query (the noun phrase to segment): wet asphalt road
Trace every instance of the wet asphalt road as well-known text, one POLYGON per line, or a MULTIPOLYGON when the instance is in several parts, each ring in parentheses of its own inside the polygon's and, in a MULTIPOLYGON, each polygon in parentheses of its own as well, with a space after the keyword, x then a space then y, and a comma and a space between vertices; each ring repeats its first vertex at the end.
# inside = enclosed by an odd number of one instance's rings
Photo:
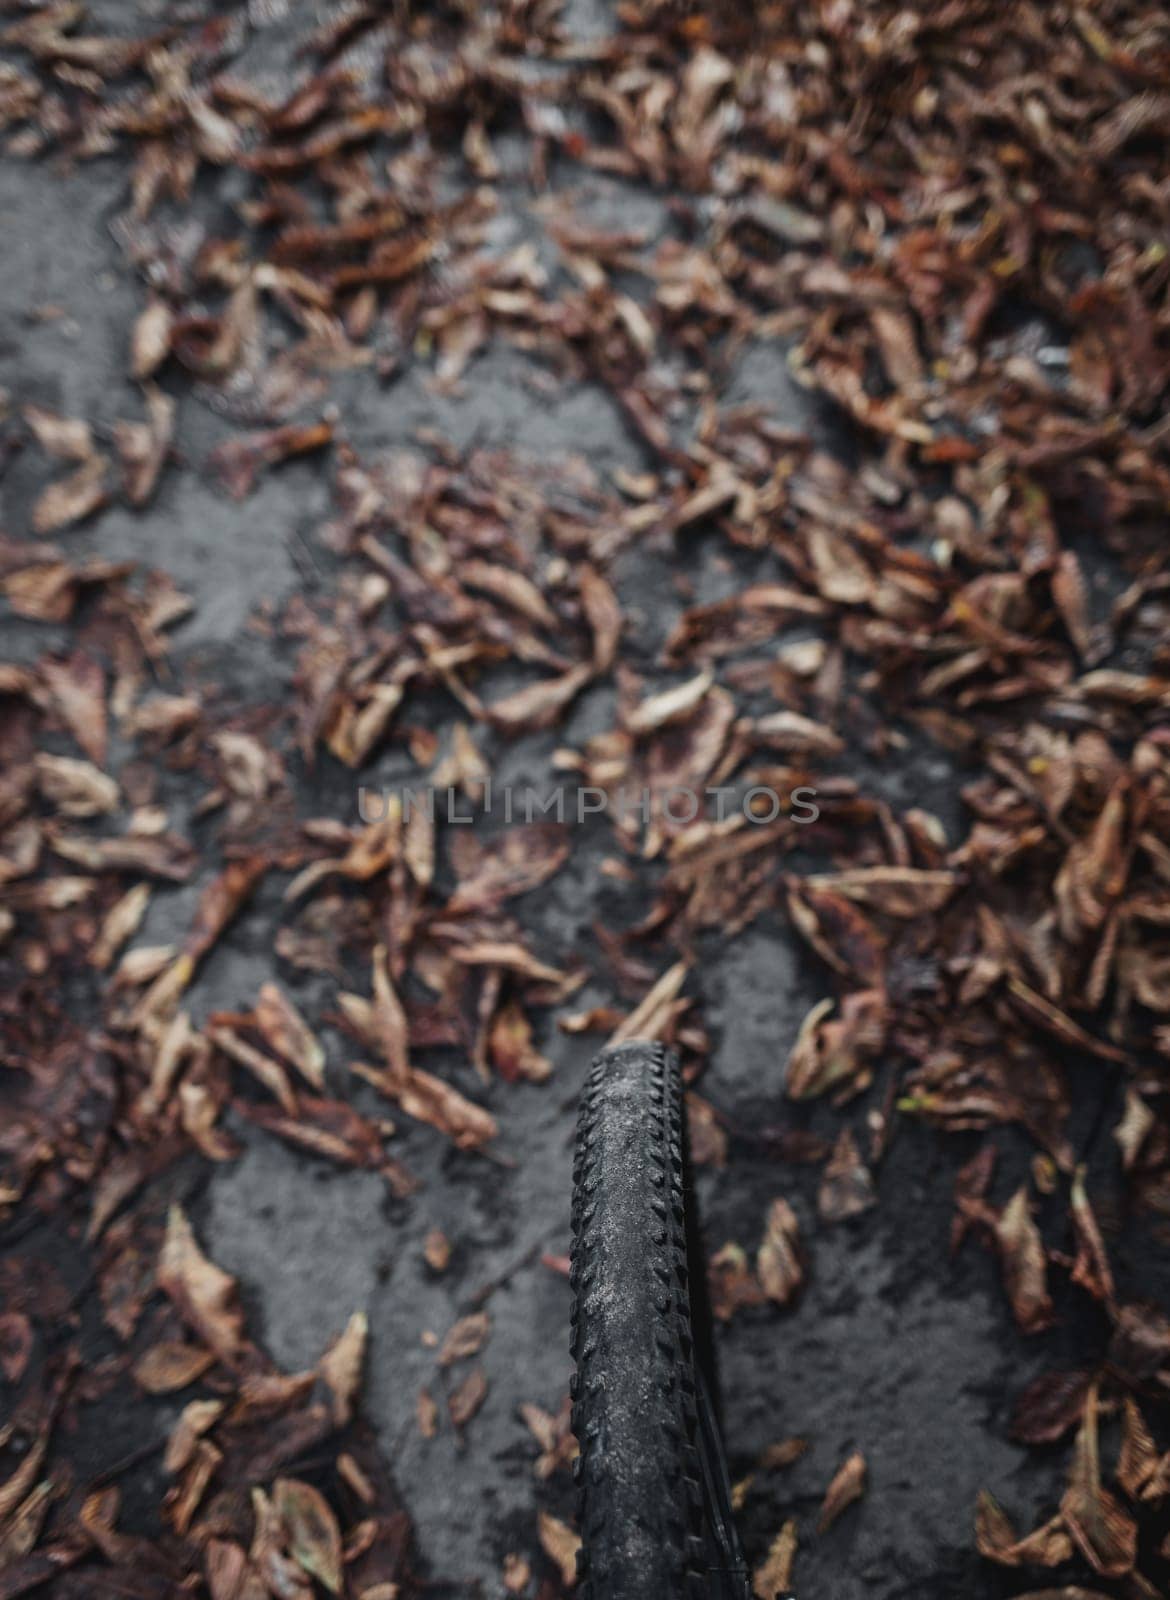
MULTIPOLYGON (((534 1445, 517 1411, 528 1400, 555 1412, 568 1386, 568 1286, 539 1257, 566 1252, 572 1126, 591 1041, 565 1037, 545 1014, 536 1041, 556 1066, 549 1084, 494 1087, 487 1098, 501 1119, 500 1160, 456 1154, 425 1128, 404 1126, 397 1151, 425 1185, 411 1202, 393 1202, 376 1176, 337 1171, 239 1125, 240 1161, 177 1174, 210 1256, 239 1277, 258 1334, 289 1368, 313 1360, 354 1309, 367 1309, 373 1331, 366 1405, 415 1524, 422 1563, 438 1594, 497 1596, 506 1553, 536 1555, 536 1505, 568 1513, 568 1483, 533 1481, 534 1445), (443 1402, 431 1343, 492 1284, 487 1402, 462 1439, 448 1425, 429 1441, 415 1427, 416 1395, 425 1384, 443 1402), (437 1225, 456 1243, 451 1270, 436 1278, 421 1258, 425 1234, 437 1225)), ((1021 1350, 992 1259, 975 1248, 948 1260, 949 1196, 960 1148, 923 1129, 903 1126, 879 1178, 880 1206, 836 1231, 814 1226, 815 1171, 785 1168, 738 1140, 726 1172, 703 1172, 699 1190, 709 1246, 733 1239, 755 1248, 769 1200, 784 1193, 816 1239, 809 1289, 794 1313, 745 1312, 719 1334, 726 1430, 737 1475, 771 1442, 802 1433, 811 1447, 796 1467, 755 1480, 742 1519, 756 1559, 788 1514, 810 1524, 832 1473, 853 1447, 869 1460, 870 1493, 827 1537, 801 1545, 798 1594, 805 1600, 950 1600, 1019 1590, 973 1555, 972 1522, 976 1493, 986 1486, 1029 1528, 1058 1491, 1062 1460, 1030 1457, 1007 1439, 1012 1383, 1077 1348, 1075 1321, 1021 1350)), ((286 695, 292 670, 288 654, 250 619, 324 579, 314 531, 329 514, 328 475, 319 463, 295 463, 265 477, 244 503, 229 502, 199 471, 203 458, 230 429, 196 394, 176 386, 180 458, 144 515, 116 505, 66 537, 69 550, 166 569, 196 605, 173 639, 176 675, 252 705, 286 695)), ((124 203, 125 167, 110 159, 71 173, 10 161, 0 164, 5 270, 0 285, 0 381, 15 402, 33 401, 105 426, 138 410, 125 370, 127 333, 141 300, 108 224, 124 203)), ((602 475, 645 463, 608 395, 586 385, 548 400, 527 357, 497 345, 470 367, 460 397, 434 395, 415 371, 384 387, 369 373, 346 375, 332 395, 362 455, 413 442, 420 429, 536 455, 581 452, 602 475)), ((694 987, 714 1043, 703 1093, 737 1125, 794 1118, 780 1103, 783 1064, 802 1017, 825 991, 825 979, 779 918, 765 917, 699 964, 694 987)), ((551 960, 567 957, 599 919, 632 920, 628 892, 598 874, 608 830, 598 826, 560 874, 517 907, 551 960)), ((642 619, 638 645, 648 667, 682 605, 669 587, 672 563, 688 572, 700 601, 728 592, 746 572, 700 536, 677 553, 631 551, 615 573, 625 608, 642 619)), ((196 1017, 245 1005, 275 968, 271 939, 280 887, 267 887, 209 960, 191 999, 196 1017)), ((788 375, 783 348, 773 342, 745 350, 726 380, 725 397, 763 402, 784 423, 826 429, 788 375)), ((955 826, 964 776, 942 755, 914 747, 898 766, 869 774, 880 792, 917 795, 955 826)), ((580 186, 581 213, 599 222, 660 224, 666 199, 598 178, 580 186)), ((305 813, 355 819, 354 777, 336 768, 295 775, 305 813)), ((186 926, 200 883, 156 895, 142 942, 162 943, 186 926)), ((535 736, 498 749, 499 777, 519 782, 546 774, 554 738, 535 736)), ((0 614, 4 658, 28 660, 59 643, 59 631, 0 614)), ((521 182, 501 186, 500 247, 540 232, 521 182)), ((5 483, 4 526, 22 534, 34 475, 18 460, 5 483)), ((573 713, 574 735, 605 725, 609 690, 594 689, 573 713)), ((362 776, 375 785, 402 776, 391 753, 362 776)), ((280 974, 311 1012, 316 980, 280 974)), ((1141 1278, 1142 1257, 1121 1254, 1118 1275, 1141 1278)), ((800 1121, 828 1132, 832 1114, 801 1110, 800 1121)), ((343 1055, 332 1037, 330 1072, 342 1083, 343 1055)), ((600 9, 581 8, 582 25, 598 25, 600 9)), ((610 998, 586 989, 573 1008, 610 998)))

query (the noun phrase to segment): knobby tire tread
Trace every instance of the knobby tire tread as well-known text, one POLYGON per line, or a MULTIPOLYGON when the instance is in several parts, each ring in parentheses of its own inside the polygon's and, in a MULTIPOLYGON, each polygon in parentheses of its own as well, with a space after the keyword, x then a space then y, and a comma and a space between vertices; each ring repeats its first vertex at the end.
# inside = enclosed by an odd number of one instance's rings
POLYGON ((574 1173, 572 1267, 573 1428, 579 1443, 579 1600, 706 1600, 711 1593, 705 1519, 686 1237, 682 1087, 677 1061, 662 1045, 634 1042, 604 1050, 592 1066, 580 1107, 574 1173))

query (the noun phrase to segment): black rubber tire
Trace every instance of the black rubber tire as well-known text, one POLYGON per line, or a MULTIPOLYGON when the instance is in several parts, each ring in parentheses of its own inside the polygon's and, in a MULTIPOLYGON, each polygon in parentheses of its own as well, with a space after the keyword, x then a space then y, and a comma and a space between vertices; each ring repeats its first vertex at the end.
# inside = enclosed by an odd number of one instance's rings
POLYGON ((593 1063, 581 1103, 574 1170, 572 1266, 573 1427, 581 1450, 575 1468, 580 1497, 579 1600, 700 1600, 748 1593, 745 1574, 729 1572, 726 1471, 696 1358, 688 1264, 682 1092, 677 1060, 658 1043, 632 1042, 605 1050, 593 1063))

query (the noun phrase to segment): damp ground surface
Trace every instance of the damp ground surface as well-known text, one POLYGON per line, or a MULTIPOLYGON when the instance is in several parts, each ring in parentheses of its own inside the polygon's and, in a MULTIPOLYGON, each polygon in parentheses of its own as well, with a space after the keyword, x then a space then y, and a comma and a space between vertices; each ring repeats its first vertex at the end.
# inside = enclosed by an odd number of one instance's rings
MULTIPOLYGON (((497 1134, 471 1150, 397 1108, 347 1069, 370 1050, 338 1014, 338 986, 369 996, 372 924, 348 929, 340 976, 277 953, 292 863, 276 863, 208 952, 182 1001, 197 1032, 222 1013, 247 1013, 264 983, 279 982, 326 1046, 324 1095, 397 1125, 385 1149, 417 1182, 404 1196, 380 1172, 328 1160, 256 1124, 254 1083, 239 1102, 211 1077, 230 1159, 185 1146, 164 1170, 142 1169, 142 1254, 158 1249, 167 1203, 180 1203, 208 1260, 237 1280, 250 1336, 285 1373, 310 1369, 355 1312, 368 1316, 361 1412, 413 1541, 411 1595, 552 1598, 562 1581, 538 1512, 573 1524, 567 1456, 541 1478, 525 1405, 560 1417, 569 1381, 568 1222, 576 1099, 594 1050, 677 960, 686 963, 685 1012, 663 1003, 653 1027, 676 1040, 719 1147, 704 1147, 694 1183, 708 1256, 738 1245, 751 1273, 770 1206, 783 1197, 800 1225, 805 1280, 784 1306, 764 1296, 715 1324, 723 1419, 749 1560, 756 1569, 789 1518, 800 1530, 791 1592, 801 1600, 975 1600, 1082 1582, 1097 1594, 1153 1594, 1069 1559, 1048 1573, 980 1555, 974 1529, 979 1492, 990 1490, 1022 1533, 1053 1516, 1068 1481, 1070 1435, 1027 1447, 1012 1414, 1029 1381, 1046 1372, 1097 1371, 1110 1340, 1109 1308, 1063 1270, 1079 1247, 1062 1197, 1082 1161, 1122 1301, 1165 1302, 1170 1285, 1156 1220, 1131 1202, 1113 1141, 1136 1060, 1151 1062, 1140 1092, 1164 1106, 1164 1060, 1135 1049, 1126 1062, 1093 1055, 1092 1040, 1022 1027, 1020 1048, 1067 1074, 1048 1111, 924 1116, 901 1074, 931 1056, 922 1017, 865 1048, 833 1092, 789 1098, 790 1060, 812 1008, 883 982, 824 959, 842 924, 808 941, 787 899, 788 879, 847 865, 851 830, 888 840, 911 812, 934 820, 890 846, 890 863, 975 880, 1000 871, 958 854, 974 824, 971 784, 989 784, 986 740, 1053 700, 1052 740, 1095 726, 1049 636, 1038 649, 1053 674, 1004 715, 990 695, 977 737, 914 715, 913 691, 864 654, 887 646, 854 633, 839 658, 842 680, 747 676, 735 688, 749 719, 787 703, 841 734, 828 771, 865 805, 776 843, 775 858, 726 892, 720 915, 628 944, 625 967, 607 946, 671 900, 669 853, 623 855, 605 817, 570 826, 564 864, 506 906, 531 957, 584 981, 556 996, 504 978, 551 1073, 514 1082, 448 1041, 423 1054, 432 1071, 498 1120, 497 1134), (1051 1313, 1025 1332, 994 1244, 996 1219, 1021 1183, 1051 1251, 1051 1313), (818 1196, 844 1121, 853 1126, 876 1202, 834 1222, 818 1196), (448 1411, 469 1364, 436 1365, 436 1351, 456 1323, 484 1311, 491 1329, 473 1355, 487 1392, 463 1424, 448 1411), (956 1177, 992 1127, 1001 1172, 975 1195, 970 1236, 952 1252, 956 1177), (818 1532, 828 1484, 854 1451, 866 1458, 865 1494, 818 1532), (794 1465, 760 1467, 767 1447, 798 1436, 809 1443, 794 1465), (436 1229, 451 1247, 441 1271, 427 1255, 436 1229), (612 1012, 590 1031, 565 1027, 597 1007, 612 1012), (420 1424, 420 1394, 435 1403, 436 1423, 420 1424)), ((490 326, 452 382, 440 382, 409 308, 392 317, 378 361, 338 368, 298 422, 331 408, 332 446, 261 470, 246 498, 232 498, 208 460, 242 425, 214 388, 170 361, 153 376, 176 406, 168 461, 144 507, 119 496, 47 537, 73 565, 122 562, 167 574, 191 607, 169 630, 153 690, 203 700, 205 729, 241 728, 282 753, 281 808, 337 827, 312 850, 344 853, 342 830, 359 830, 358 791, 414 782, 468 720, 499 785, 547 787, 637 703, 704 668, 668 653, 691 608, 732 600, 754 582, 808 585, 817 561, 749 528, 679 511, 727 440, 708 429, 664 516, 598 562, 621 606, 620 680, 603 669, 543 728, 479 726, 438 675, 413 687, 401 719, 352 767, 280 724, 304 694, 303 631, 282 622, 349 597, 332 621, 361 633, 352 553, 321 533, 339 514, 337 452, 396 471, 396 451, 451 463, 507 457, 509 474, 589 479, 588 538, 567 541, 571 569, 612 533, 611 517, 665 493, 676 463, 632 421, 624 377, 588 361, 549 362, 539 322, 490 326)), ((125 145, 80 163, 47 144, 0 160, 6 265, 0 287, 0 382, 10 419, 30 405, 89 422, 99 451, 143 404, 127 359, 145 288, 118 235, 130 174, 125 145)), ((751 493, 765 496, 774 464, 794 447, 818 495, 844 506, 863 479, 874 497, 855 527, 897 503, 886 538, 933 561, 940 531, 910 525, 950 491, 937 462, 920 464, 921 500, 908 497, 908 435, 891 448, 801 363, 780 303, 759 337, 715 336, 718 313, 691 308, 711 347, 703 385, 686 338, 650 358, 643 387, 678 447, 703 433, 701 410, 749 412, 766 430, 727 448, 745 498, 762 438, 771 454, 751 493)), ((494 212, 475 259, 524 251, 516 284, 538 269, 561 284, 556 227, 574 219, 606 264, 607 290, 655 313, 646 283, 601 235, 702 242, 710 197, 674 173, 589 171, 554 153, 542 188, 532 173, 534 130, 555 153, 557 127, 509 121, 495 140, 494 212)), ((155 1455, 190 1395, 156 1398, 99 1381, 57 1435, 73 1481, 118 1482, 126 1534, 162 1538, 159 1500, 174 1483, 155 1455)), ((86 1189, 33 1192, 29 1208, 0 1224, 0 1257, 30 1285, 41 1268, 63 1281, 82 1363, 117 1368, 142 1339, 113 1331, 92 1287, 111 1261, 88 1256, 86 1189)), ((150 799, 197 848, 195 871, 155 889, 133 944, 180 947, 225 855, 204 800, 217 779, 200 754, 174 764, 113 726, 109 766, 158 765, 150 799)), ((301 8, 328 23, 333 7, 254 6, 233 72, 273 92, 304 79, 301 8)), ((112 1017, 103 977, 66 954, 67 976, 52 1006, 101 1046, 110 1030, 129 1098, 157 1045, 112 1017)), ((1002 680, 1032 670, 1028 649, 1002 639, 1059 626, 1036 551, 1026 582, 991 608, 982 650, 1002 680)), ((4 661, 23 671, 87 643, 88 596, 57 618, 0 602, 4 661)), ((1011 930, 1004 938, 1038 989, 1058 938, 1034 900, 1005 876, 985 898, 1011 930)), ((908 1011, 975 958, 970 939, 952 933, 898 954, 890 991, 908 1011)), ((46 460, 24 445, 3 458, 5 555, 27 542, 46 460)), ((1076 544, 1093 618, 1106 617, 1121 590, 1125 538, 1076 544)), ((227 164, 203 169, 187 206, 209 236, 248 186, 227 164)), ((1011 322, 1004 307, 1003 359, 1068 362, 1068 329, 1011 322)), ((8 980, 30 1008, 54 974, 29 964, 48 936, 23 924, 7 934, 8 980)), ((818 616, 785 611, 752 660, 831 635, 832 575, 818 616)), ((1109 734, 1119 753, 1166 727, 1132 688, 1109 734)), ((54 1342, 36 1313, 34 1360, 0 1385, 0 1428, 54 1342)), ((588 636, 574 601, 539 666, 555 674, 588 636)), ((1101 663, 1154 675, 1151 618, 1101 663)), ((605 5, 570 6, 565 34, 586 48, 615 26, 605 5)), ((909 624, 889 593, 875 628, 955 629, 947 602, 909 624)), ((523 650, 490 669, 493 702, 534 680, 523 650)), ((429 580, 427 524, 435 496, 395 548, 429 580)), ((987 1037, 966 1036, 955 1051, 994 1052, 998 972, 988 977, 987 1037)), ((761 259, 812 246, 782 233, 809 226, 802 204, 761 259)), ((437 884, 452 889, 451 823, 439 825, 437 884)), ((51 727, 46 749, 81 756, 67 720, 51 727)), ((1083 807, 1055 829, 1061 851, 1090 826, 1083 807)), ((311 1476, 321 1468, 317 1441, 282 1469, 311 1476)), ((127 32, 120 8, 92 8, 91 26, 127 32)), ((397 658, 388 626, 371 644, 387 673, 397 658)), ((817 749, 777 755, 789 772, 817 766, 817 749)), ((264 836, 264 818, 249 814, 231 848, 264 836)), ((1005 543, 988 570, 1014 574, 1018 549, 1005 543)), ((985 786, 976 797, 990 829, 997 807, 985 786)), ((412 979, 412 1028, 429 999, 412 979)), ((222 311, 221 281, 195 309, 222 311)), ((864 531, 856 551, 886 573, 864 531)), ((1054 977, 1049 1000, 1076 1009, 1054 977)), ((111 1159, 139 1146, 116 1134, 111 1159)), ((1004 801, 1004 828, 1026 830, 1004 801)), ((467 831, 492 838, 495 817, 467 831)))

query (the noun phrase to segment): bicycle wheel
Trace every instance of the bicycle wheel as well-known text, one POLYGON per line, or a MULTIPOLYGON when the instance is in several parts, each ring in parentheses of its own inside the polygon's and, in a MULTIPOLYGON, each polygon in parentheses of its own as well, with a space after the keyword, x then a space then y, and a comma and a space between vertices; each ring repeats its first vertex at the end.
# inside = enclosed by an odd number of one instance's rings
POLYGON ((657 1043, 631 1042, 602 1051, 591 1068, 580 1109, 574 1170, 572 1269, 573 1425, 581 1451, 576 1464, 582 1544, 579 1566, 581 1600, 746 1600, 750 1591, 730 1507, 729 1481, 709 1391, 697 1354, 692 1317, 692 1281, 699 1282, 698 1266, 688 1259, 684 1122, 677 1058, 657 1043))

